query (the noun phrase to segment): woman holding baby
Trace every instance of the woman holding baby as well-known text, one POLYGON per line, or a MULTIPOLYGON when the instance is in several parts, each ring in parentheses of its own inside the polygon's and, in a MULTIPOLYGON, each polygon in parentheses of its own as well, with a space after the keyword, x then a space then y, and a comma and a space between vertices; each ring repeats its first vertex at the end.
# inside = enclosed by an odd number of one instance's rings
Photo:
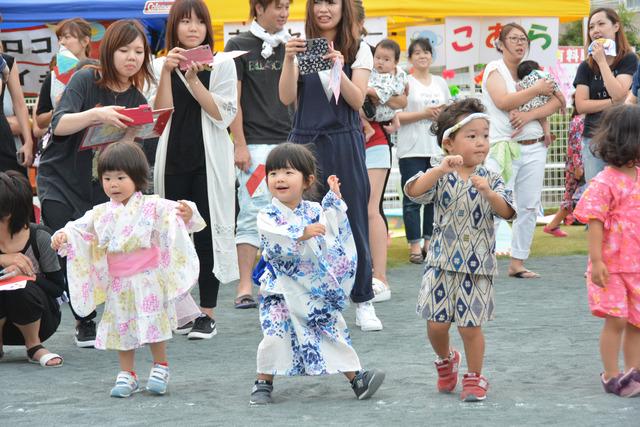
POLYGON ((511 258, 508 270, 509 276, 524 279, 538 278, 538 274, 525 268, 524 263, 529 255, 540 205, 547 151, 543 129, 540 120, 556 112, 561 106, 560 99, 554 95, 554 83, 547 79, 540 79, 531 87, 518 91, 518 67, 529 52, 530 42, 525 29, 517 23, 509 23, 503 27, 495 44, 496 48, 502 55, 501 59, 491 62, 485 67, 482 85, 483 101, 491 118, 489 134, 490 154, 486 162, 488 168, 503 175, 506 185, 513 190, 515 195, 517 216, 513 223, 513 233, 511 245, 511 258), (545 104, 527 111, 519 111, 519 108, 539 95, 551 97, 545 104))
POLYGON ((593 154, 589 148, 589 144, 604 110, 614 105, 624 102, 631 86, 633 74, 636 70, 638 61, 628 42, 618 15, 612 8, 599 8, 592 11, 588 20, 588 33, 586 45, 589 51, 588 58, 580 64, 573 84, 576 88, 575 97, 575 105, 579 114, 585 114, 585 119, 582 148, 582 155, 585 178, 587 182, 604 168, 604 162, 593 154))

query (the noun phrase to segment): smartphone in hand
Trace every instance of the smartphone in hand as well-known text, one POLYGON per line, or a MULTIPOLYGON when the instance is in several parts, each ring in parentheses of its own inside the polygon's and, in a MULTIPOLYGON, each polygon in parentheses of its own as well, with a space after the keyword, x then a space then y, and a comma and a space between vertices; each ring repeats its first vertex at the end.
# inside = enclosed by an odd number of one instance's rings
POLYGON ((25 161, 25 156, 24 152, 20 151, 17 151, 16 155, 17 161, 20 165, 24 165, 25 161))
POLYGON ((179 63, 180 70, 185 71, 190 67, 192 62, 199 63, 207 65, 212 64, 214 59, 214 55, 209 45, 202 45, 195 48, 187 50, 181 53, 187 60, 179 63))
POLYGON ((322 58, 328 53, 329 47, 328 40, 325 38, 316 38, 314 39, 307 39, 306 44, 307 48, 305 52, 296 54, 297 59, 300 72, 301 75, 316 73, 320 71, 332 69, 333 61, 322 58))

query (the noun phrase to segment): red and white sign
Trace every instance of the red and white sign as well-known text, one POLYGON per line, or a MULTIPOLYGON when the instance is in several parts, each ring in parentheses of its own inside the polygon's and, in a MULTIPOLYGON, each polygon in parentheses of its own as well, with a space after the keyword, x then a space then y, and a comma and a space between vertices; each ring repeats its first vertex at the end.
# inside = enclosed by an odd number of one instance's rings
POLYGON ((558 46, 557 57, 558 63, 565 64, 579 64, 585 60, 585 52, 583 47, 579 46, 558 46))
POLYGON ((148 15, 168 15, 171 7, 175 1, 171 0, 149 0, 144 4, 143 14, 148 15))

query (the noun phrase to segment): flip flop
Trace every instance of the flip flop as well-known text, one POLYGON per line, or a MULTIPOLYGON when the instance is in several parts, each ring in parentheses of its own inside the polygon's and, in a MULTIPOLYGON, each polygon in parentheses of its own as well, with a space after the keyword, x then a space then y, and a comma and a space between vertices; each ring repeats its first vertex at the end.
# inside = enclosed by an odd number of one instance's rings
POLYGON ((540 278, 539 274, 526 269, 513 273, 508 273, 509 277, 512 277, 520 279, 535 279, 540 278))
POLYGON ((239 296, 234 300, 234 305, 235 309, 247 309, 254 308, 258 307, 256 302, 251 295, 247 294, 239 296))

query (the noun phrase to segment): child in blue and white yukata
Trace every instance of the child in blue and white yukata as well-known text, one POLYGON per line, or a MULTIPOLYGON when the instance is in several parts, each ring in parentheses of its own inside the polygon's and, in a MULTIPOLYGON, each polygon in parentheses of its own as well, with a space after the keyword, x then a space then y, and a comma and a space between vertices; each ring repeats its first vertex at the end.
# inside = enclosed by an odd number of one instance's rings
POLYGON ((266 159, 267 185, 273 196, 272 204, 260 211, 257 221, 262 249, 262 259, 253 275, 260 285, 259 303, 261 327, 264 335, 257 352, 257 379, 251 394, 250 405, 271 404, 274 375, 298 376, 343 373, 348 379, 358 399, 366 399, 373 395, 384 380, 385 373, 376 370, 362 371, 358 356, 352 346, 348 328, 341 312, 347 307, 356 272, 357 256, 354 240, 346 213, 347 207, 341 197, 339 180, 334 174, 328 177, 329 191, 320 204, 303 200, 303 193, 313 186, 316 174, 315 158, 309 149, 300 144, 284 143, 273 149, 266 159))
POLYGON ((464 345, 468 371, 464 376, 461 399, 465 401, 477 401, 486 399, 488 381, 481 373, 484 355, 484 338, 481 327, 487 321, 493 319, 494 303, 493 277, 497 272, 495 245, 494 216, 510 219, 515 215, 512 193, 506 186, 501 176, 488 170, 483 164, 489 152, 489 117, 478 99, 463 99, 445 108, 430 128, 446 155, 440 164, 416 175, 405 183, 405 194, 417 203, 434 203, 434 224, 433 235, 425 261, 426 265, 418 300, 417 313, 427 320, 428 338, 438 358, 435 363, 438 375, 437 390, 443 393, 453 393, 458 381, 458 368, 461 357, 459 352, 450 347, 449 330, 452 323, 456 324, 464 345))

